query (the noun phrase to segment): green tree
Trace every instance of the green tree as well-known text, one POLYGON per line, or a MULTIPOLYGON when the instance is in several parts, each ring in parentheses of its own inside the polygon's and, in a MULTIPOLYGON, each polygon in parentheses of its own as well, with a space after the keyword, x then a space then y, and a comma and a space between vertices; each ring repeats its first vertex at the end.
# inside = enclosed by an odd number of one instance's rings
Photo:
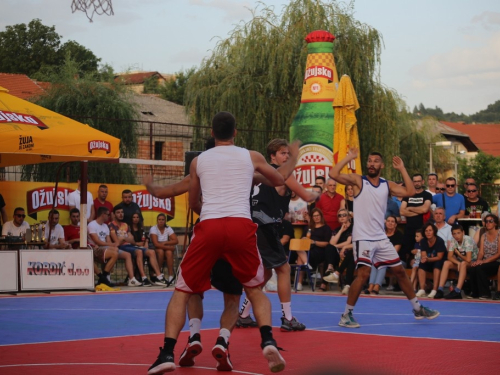
MULTIPOLYGON (((480 150, 474 158, 469 160, 460 158, 458 160, 458 165, 459 181, 465 181, 466 178, 474 178, 474 179, 478 185, 485 184, 493 184, 496 180, 500 178, 500 157, 496 157, 485 153, 480 150)), ((499 193, 492 188, 484 187, 486 188, 481 187, 481 194, 483 198, 487 200, 490 205, 496 204, 496 200, 499 193)), ((463 194, 463 184, 460 183, 459 186, 461 190, 460 190, 463 194)))
POLYGON ((150 77, 149 77, 144 80, 144 86, 143 93, 148 94, 157 94, 159 91, 159 85, 158 78, 154 76, 150 77))
MULTIPOLYGON (((128 93, 122 85, 110 82, 105 84, 97 82, 93 74, 89 77, 77 78, 78 64, 68 58, 57 76, 50 77, 52 84, 47 94, 38 98, 36 104, 87 124, 99 130, 114 136, 120 138, 120 157, 131 158, 135 157, 137 150, 136 122, 131 121, 111 121, 106 119, 134 120, 138 118, 138 113, 128 100, 128 93)), ((127 184, 136 183, 136 173, 133 168, 126 165, 94 162, 89 164, 89 177, 91 182, 114 183, 123 183, 127 184)), ((28 165, 23 167, 22 180, 51 181, 55 179, 55 172, 59 164, 55 163, 28 165)), ((80 173, 76 163, 70 171, 70 181, 76 181, 80 173)))
POLYGON ((71 59, 79 64, 79 74, 82 75, 86 73, 93 73, 98 71, 99 66, 101 59, 96 57, 92 51, 81 45, 75 41, 69 40, 68 42, 64 43, 58 52, 60 56, 60 61, 63 62, 68 54, 71 58, 71 59))
POLYGON ((182 105, 184 104, 184 97, 186 88, 188 81, 195 71, 195 68, 192 68, 185 71, 180 71, 174 74, 174 79, 167 79, 164 85, 160 86, 159 91, 160 94, 163 99, 182 105))
MULTIPOLYGON (((185 95, 185 103, 192 122, 198 124, 209 124, 213 114, 221 110, 227 110, 234 114, 240 128, 281 133, 287 131, 299 107, 307 52, 305 36, 315 30, 330 30, 337 38, 334 44, 334 54, 339 75, 348 74, 353 82, 361 107, 357 112, 362 158, 366 159, 369 152, 375 150, 382 152, 388 161, 399 152, 398 124, 401 114, 398 94, 379 83, 379 69, 382 38, 377 30, 354 19, 353 3, 348 4, 315 0, 293 0, 283 8, 281 15, 276 15, 272 6, 254 10, 252 21, 237 25, 228 38, 219 41, 210 57, 203 61, 200 67, 189 79, 185 95)), ((243 146, 263 151, 266 143, 257 143, 258 137, 238 137, 237 142, 243 146)), ((385 177, 392 178, 393 170, 388 167, 385 177)))
POLYGON ((60 42, 61 36, 56 33, 54 26, 50 27, 43 25, 40 19, 34 19, 28 25, 24 24, 18 24, 11 26, 7 26, 5 31, 0 32, 0 71, 7 73, 18 73, 31 75, 39 71, 43 65, 58 65, 60 58, 58 51, 60 47, 60 42))

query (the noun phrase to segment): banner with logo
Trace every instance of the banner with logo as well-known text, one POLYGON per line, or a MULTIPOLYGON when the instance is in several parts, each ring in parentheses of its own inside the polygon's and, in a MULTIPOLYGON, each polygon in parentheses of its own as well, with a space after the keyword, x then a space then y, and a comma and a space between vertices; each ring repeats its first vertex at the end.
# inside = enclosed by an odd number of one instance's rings
MULTIPOLYGON (((108 188, 108 195, 107 200, 114 206, 122 202, 122 190, 132 190, 133 201, 137 203, 141 209, 144 220, 144 226, 152 226, 156 225, 157 214, 163 213, 168 217, 168 226, 181 228, 185 227, 188 208, 187 194, 182 195, 174 198, 160 199, 152 196, 143 185, 105 184, 108 188)), ((55 183, 45 182, 20 182, 0 181, 0 191, 6 203, 7 216, 11 221, 15 207, 23 207, 26 211, 26 220, 30 225, 48 219, 48 213, 52 207, 54 198, 55 183)), ((77 188, 77 183, 60 183, 55 197, 56 207, 60 214, 60 225, 69 225, 69 212, 68 195, 77 188)), ((87 188, 95 200, 97 197, 99 183, 90 183, 87 188)))
POLYGON ((0 253, 0 292, 14 292, 18 291, 18 264, 17 251, 13 250, 2 250, 0 253))
POLYGON ((21 290, 38 290, 81 289, 94 289, 93 254, 93 250, 19 250, 20 262, 21 290))

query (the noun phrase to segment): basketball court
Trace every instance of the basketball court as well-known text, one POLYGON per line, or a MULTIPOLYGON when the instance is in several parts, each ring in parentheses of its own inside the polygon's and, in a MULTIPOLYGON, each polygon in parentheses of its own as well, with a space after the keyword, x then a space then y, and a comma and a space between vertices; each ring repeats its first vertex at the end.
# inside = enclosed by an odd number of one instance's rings
MULTIPOLYGON (((337 325, 347 297, 334 294, 302 293, 294 294, 292 300, 294 315, 308 326, 304 332, 279 332, 281 309, 276 293, 267 293, 273 305, 273 332, 287 364, 284 374, 374 374, 495 374, 500 363, 500 303, 473 301, 422 300, 423 304, 441 312, 441 316, 434 320, 415 320, 409 303, 404 297, 361 297, 355 309, 355 316, 361 325, 360 329, 346 329, 337 325)), ((0 297, 0 375, 23 374, 145 374, 158 354, 158 349, 163 343, 164 313, 172 293, 170 289, 99 294, 93 293, 0 297)), ((212 289, 205 296, 201 337, 204 348, 193 368, 176 368, 178 374, 216 374, 215 361, 210 353, 218 334, 219 319, 222 309, 222 294, 212 289)), ((260 339, 258 328, 236 328, 231 336, 229 349, 235 374, 270 374, 259 347, 260 339)), ((186 325, 179 338, 175 356, 177 362, 190 333, 186 325)))

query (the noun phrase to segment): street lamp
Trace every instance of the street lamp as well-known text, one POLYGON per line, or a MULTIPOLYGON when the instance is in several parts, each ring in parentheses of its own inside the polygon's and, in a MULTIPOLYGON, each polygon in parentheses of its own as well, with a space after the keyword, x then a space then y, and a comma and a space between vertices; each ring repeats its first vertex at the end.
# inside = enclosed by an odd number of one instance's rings
POLYGON ((429 144, 430 156, 429 169, 429 173, 433 173, 433 169, 432 152, 432 146, 438 146, 448 148, 452 146, 452 142, 450 141, 441 141, 439 142, 431 143, 429 144))

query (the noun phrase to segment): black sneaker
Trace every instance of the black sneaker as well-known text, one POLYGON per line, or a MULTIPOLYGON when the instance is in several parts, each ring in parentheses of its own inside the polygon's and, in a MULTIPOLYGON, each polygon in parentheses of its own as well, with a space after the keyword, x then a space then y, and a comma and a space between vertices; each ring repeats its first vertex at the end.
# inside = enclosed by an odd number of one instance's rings
POLYGON ((277 347, 277 342, 273 339, 261 343, 261 347, 263 350, 263 354, 267 361, 270 369, 272 373, 283 371, 285 367, 286 363, 279 351, 283 349, 277 347))
POLYGON ((284 317, 282 317, 281 320, 282 324, 280 328, 280 330, 284 332, 297 331, 302 331, 306 329, 306 326, 298 321, 295 317, 292 317, 292 320, 288 320, 284 317))
POLYGON ((216 345, 212 348, 212 356, 216 359, 217 363, 216 369, 219 371, 233 371, 233 366, 230 360, 230 356, 228 351, 228 347, 229 343, 226 343, 223 337, 219 336, 216 341, 216 345))
POLYGON ((461 292, 457 292, 454 290, 453 290, 444 298, 447 299, 462 299, 462 295, 461 292))
POLYGON ((142 286, 149 287, 151 287, 153 285, 151 281, 147 278, 146 279, 142 279, 142 286))
POLYGON ((241 328, 254 328, 258 327, 258 326, 257 322, 252 319, 250 315, 248 317, 242 318, 240 315, 236 323, 236 327, 241 328))
POLYGON ((200 334, 197 333, 188 339, 187 345, 180 357, 179 365, 183 367, 192 367, 195 363, 194 358, 199 355, 202 351, 202 347, 200 334))
MULTIPOLYGON (((442 290, 438 289, 436 292, 435 297, 434 295, 434 299, 442 299, 444 296, 444 294, 442 290)), ((448 297, 449 296, 445 297, 448 298, 448 297)))
POLYGON ((114 287, 117 285, 113 283, 106 277, 107 276, 101 275, 98 280, 98 284, 104 284, 110 287, 114 287))
POLYGON ((500 300, 500 291, 496 291, 493 296, 493 300, 500 300))
POLYGON ((151 281, 153 284, 154 285, 158 286, 162 286, 166 287, 167 286, 167 282, 164 278, 160 279, 158 277, 154 276, 152 278, 151 276, 151 281))
POLYGON ((174 358, 173 353, 167 353, 164 349, 160 347, 160 352, 156 360, 151 366, 148 370, 148 375, 153 375, 164 374, 165 372, 169 372, 174 371, 176 367, 174 363, 174 358))

